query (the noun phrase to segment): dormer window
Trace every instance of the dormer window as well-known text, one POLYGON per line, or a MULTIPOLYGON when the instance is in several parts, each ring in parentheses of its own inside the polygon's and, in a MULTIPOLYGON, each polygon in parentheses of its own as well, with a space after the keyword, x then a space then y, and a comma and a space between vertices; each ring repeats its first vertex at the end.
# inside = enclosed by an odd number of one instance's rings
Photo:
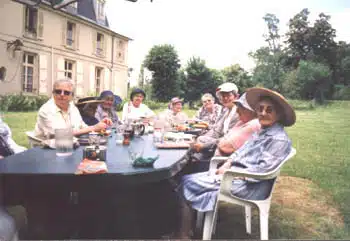
POLYGON ((98 20, 104 20, 105 18, 105 13, 104 9, 105 5, 105 0, 97 0, 97 16, 98 20))

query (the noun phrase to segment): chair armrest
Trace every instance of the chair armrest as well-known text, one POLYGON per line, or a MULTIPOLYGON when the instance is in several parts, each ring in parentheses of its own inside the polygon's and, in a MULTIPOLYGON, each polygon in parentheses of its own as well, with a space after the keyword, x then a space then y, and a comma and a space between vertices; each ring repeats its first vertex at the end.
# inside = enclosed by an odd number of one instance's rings
POLYGON ((234 167, 234 169, 229 169, 224 172, 223 176, 221 181, 220 192, 226 192, 230 190, 231 190, 232 185, 232 181, 234 180, 238 177, 252 178, 260 180, 266 180, 271 179, 275 177, 279 174, 279 169, 275 170, 274 175, 271 175, 271 173, 255 173, 247 171, 244 168, 234 167))
POLYGON ((210 170, 217 169, 218 164, 219 164, 228 160, 229 158, 230 157, 225 157, 219 156, 215 157, 215 155, 210 161, 209 171, 210 170))

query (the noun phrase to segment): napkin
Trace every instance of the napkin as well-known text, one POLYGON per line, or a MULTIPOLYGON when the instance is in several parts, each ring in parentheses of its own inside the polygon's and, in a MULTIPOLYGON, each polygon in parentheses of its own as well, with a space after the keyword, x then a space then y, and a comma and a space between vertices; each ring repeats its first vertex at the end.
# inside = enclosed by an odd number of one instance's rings
POLYGON ((98 174, 107 173, 108 171, 106 163, 102 161, 96 161, 88 159, 85 158, 79 165, 75 174, 77 175, 92 174, 98 174))
POLYGON ((154 162, 159 158, 159 155, 155 156, 157 157, 150 157, 146 158, 142 157, 139 157, 135 159, 132 165, 135 167, 152 167, 154 162))

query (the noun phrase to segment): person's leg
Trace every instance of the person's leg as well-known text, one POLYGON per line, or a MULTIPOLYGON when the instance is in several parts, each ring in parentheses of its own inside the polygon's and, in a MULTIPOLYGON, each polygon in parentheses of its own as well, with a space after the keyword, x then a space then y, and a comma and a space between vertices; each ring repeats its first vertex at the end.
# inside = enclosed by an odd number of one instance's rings
POLYGON ((0 207, 0 240, 7 241, 11 241, 15 236, 17 232, 15 221, 4 209, 0 207))
POLYGON ((179 212, 180 217, 178 218, 179 222, 176 238, 189 238, 192 233, 193 224, 195 212, 194 210, 198 210, 204 212, 209 211, 214 209, 215 204, 220 183, 217 182, 215 177, 208 175, 208 172, 199 173, 190 175, 187 175, 182 178, 182 182, 177 191, 178 195, 177 195, 179 206, 179 212))

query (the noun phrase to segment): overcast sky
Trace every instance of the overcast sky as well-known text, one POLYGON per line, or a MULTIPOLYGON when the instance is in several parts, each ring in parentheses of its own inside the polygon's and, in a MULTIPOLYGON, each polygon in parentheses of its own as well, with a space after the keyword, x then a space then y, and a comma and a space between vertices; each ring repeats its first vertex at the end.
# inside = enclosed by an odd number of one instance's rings
POLYGON ((112 29, 117 32, 133 39, 129 45, 128 65, 135 69, 130 81, 136 83, 140 65, 153 45, 166 43, 174 45, 181 60, 181 64, 185 65, 191 56, 197 56, 205 59, 208 67, 219 69, 237 63, 249 70, 254 66, 254 62, 248 57, 248 53, 265 44, 262 36, 266 31, 266 26, 262 18, 267 13, 275 13, 280 20, 281 35, 286 31, 288 20, 304 8, 309 8, 311 19, 315 19, 320 12, 332 15, 331 22, 337 33, 337 40, 350 41, 350 0, 239 0, 153 0, 152 4, 149 0, 139 0, 135 3, 123 0, 107 0, 106 12, 112 29))

